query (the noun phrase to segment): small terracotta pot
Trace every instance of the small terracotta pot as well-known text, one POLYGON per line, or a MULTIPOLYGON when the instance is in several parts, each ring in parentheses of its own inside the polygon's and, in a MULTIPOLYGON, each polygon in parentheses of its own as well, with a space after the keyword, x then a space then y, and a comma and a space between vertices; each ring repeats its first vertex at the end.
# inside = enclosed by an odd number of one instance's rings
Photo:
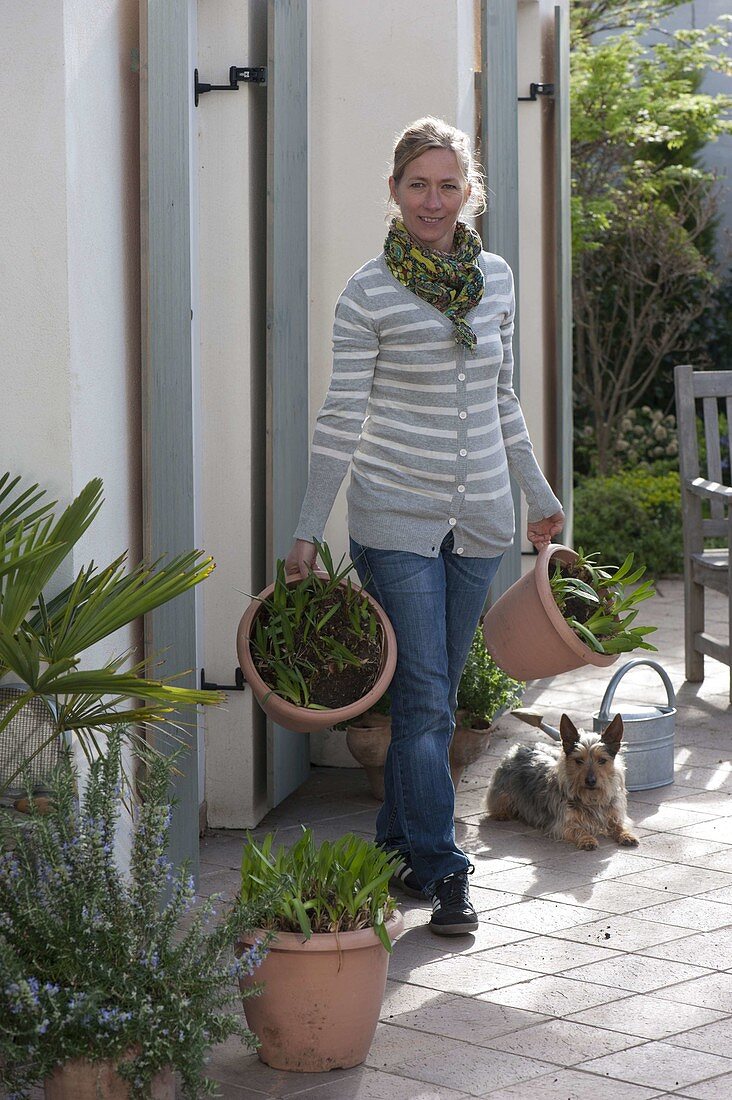
POLYGON ((526 681, 552 676, 590 664, 601 667, 612 665, 618 658, 619 654, 605 655, 596 653, 581 641, 564 619, 551 593, 549 571, 554 556, 566 562, 574 562, 578 555, 569 547, 558 544, 550 544, 538 553, 533 571, 527 574, 509 588, 484 616, 482 627, 487 650, 498 666, 512 678, 526 681))
POLYGON ((365 771, 372 795, 378 800, 383 802, 385 796, 384 785, 384 766, 391 738, 391 719, 389 715, 367 713, 359 716, 350 723, 346 730, 346 743, 351 753, 365 771))
MULTIPOLYGON (((377 702, 387 690, 394 674, 397 657, 396 635, 386 613, 367 591, 362 590, 376 614, 382 639, 382 655, 381 668, 376 682, 371 690, 360 699, 347 706, 328 710, 318 710, 296 706, 275 693, 259 675, 251 655, 250 640, 256 617, 261 609, 261 600, 271 596, 275 586, 271 584, 261 591, 250 604, 241 619, 237 634, 237 647, 239 662, 246 680, 259 704, 273 722, 291 731, 307 733, 318 731, 346 722, 367 710, 377 702)), ((302 579, 296 574, 287 578, 288 587, 296 585, 302 579)), ((317 576, 327 579, 327 573, 315 570, 317 576)))
MULTIPOLYGON (((253 977, 239 979, 242 992, 263 981, 263 991, 256 996, 246 998, 243 1003, 247 1024, 262 1043, 258 1051, 259 1059, 275 1069, 304 1072, 320 1072, 358 1065, 365 1060, 371 1045, 380 1014, 386 983, 389 955, 373 930, 369 929, 338 933, 315 933, 306 941, 300 933, 278 933, 269 948, 269 952, 253 977)), ((386 924, 392 943, 403 929, 403 917, 397 910, 386 924)), ((242 936, 238 942, 247 947, 263 935, 261 931, 242 936)))
POLYGON ((491 723, 472 725, 468 722, 468 716, 465 712, 458 710, 456 717, 456 729, 450 747, 450 769, 454 787, 457 790, 462 774, 468 766, 475 762, 483 755, 490 745, 492 728, 491 723))
MULTIPOLYGON (((364 716, 349 725, 346 731, 347 747, 365 770, 371 792, 376 799, 383 802, 385 797, 384 782, 384 768, 391 736, 391 720, 389 716, 376 714, 364 716)), ((465 713, 459 710, 456 715, 456 729, 450 745, 450 768, 453 784, 456 790, 466 766, 476 761, 489 746, 491 726, 488 722, 484 728, 473 728, 465 724, 465 713)))
MULTIPOLYGON (((59 1065, 54 1072, 44 1083, 44 1093, 46 1100, 129 1100, 130 1093, 128 1083, 117 1073, 115 1059, 106 1059, 93 1062, 83 1058, 78 1058, 59 1065)), ((173 1070, 169 1067, 156 1075, 151 1084, 151 1095, 154 1100, 175 1100, 175 1080, 173 1070)))

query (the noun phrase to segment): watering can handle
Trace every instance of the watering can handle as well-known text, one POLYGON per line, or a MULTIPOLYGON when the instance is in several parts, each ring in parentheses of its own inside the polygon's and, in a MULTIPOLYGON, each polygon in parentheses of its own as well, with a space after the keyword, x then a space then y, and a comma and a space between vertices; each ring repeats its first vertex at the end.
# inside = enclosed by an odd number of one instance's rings
POLYGON ((646 665, 654 669, 660 676, 666 688, 668 704, 672 708, 675 704, 675 695, 672 683, 665 669, 656 661, 643 658, 637 658, 629 661, 616 671, 609 683, 603 697, 598 717, 601 722, 610 721, 610 708, 615 691, 621 679, 629 670, 640 665, 646 665))

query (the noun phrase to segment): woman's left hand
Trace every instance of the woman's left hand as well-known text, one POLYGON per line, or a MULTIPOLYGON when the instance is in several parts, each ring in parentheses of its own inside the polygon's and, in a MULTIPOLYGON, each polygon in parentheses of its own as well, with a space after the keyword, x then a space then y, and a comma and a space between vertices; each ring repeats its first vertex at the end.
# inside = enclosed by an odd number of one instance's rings
POLYGON ((538 551, 553 541, 553 537, 561 532, 564 526, 565 518, 564 512, 561 510, 554 514, 533 523, 528 523, 527 534, 529 540, 538 551))

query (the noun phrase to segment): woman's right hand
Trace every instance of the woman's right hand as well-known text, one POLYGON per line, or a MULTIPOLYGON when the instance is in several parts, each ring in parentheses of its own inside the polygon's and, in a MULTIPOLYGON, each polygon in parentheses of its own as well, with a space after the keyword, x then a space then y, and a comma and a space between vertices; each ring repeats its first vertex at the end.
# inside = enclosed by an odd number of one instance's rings
POLYGON ((317 557, 317 551, 314 543, 299 538, 294 543, 285 561, 285 571, 286 575, 298 573, 302 579, 307 577, 309 572, 314 570, 317 557))

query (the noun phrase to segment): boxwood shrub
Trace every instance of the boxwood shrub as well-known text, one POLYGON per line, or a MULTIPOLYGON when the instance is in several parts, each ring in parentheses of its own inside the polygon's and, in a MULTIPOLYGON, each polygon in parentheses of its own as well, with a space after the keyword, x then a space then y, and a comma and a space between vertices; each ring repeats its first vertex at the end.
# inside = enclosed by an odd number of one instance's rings
POLYGON ((574 547, 581 547, 587 552, 599 551, 604 562, 620 565, 630 551, 634 552, 636 564, 644 564, 653 576, 683 572, 683 553, 679 474, 675 471, 657 474, 644 467, 608 476, 581 480, 574 491, 574 547))

